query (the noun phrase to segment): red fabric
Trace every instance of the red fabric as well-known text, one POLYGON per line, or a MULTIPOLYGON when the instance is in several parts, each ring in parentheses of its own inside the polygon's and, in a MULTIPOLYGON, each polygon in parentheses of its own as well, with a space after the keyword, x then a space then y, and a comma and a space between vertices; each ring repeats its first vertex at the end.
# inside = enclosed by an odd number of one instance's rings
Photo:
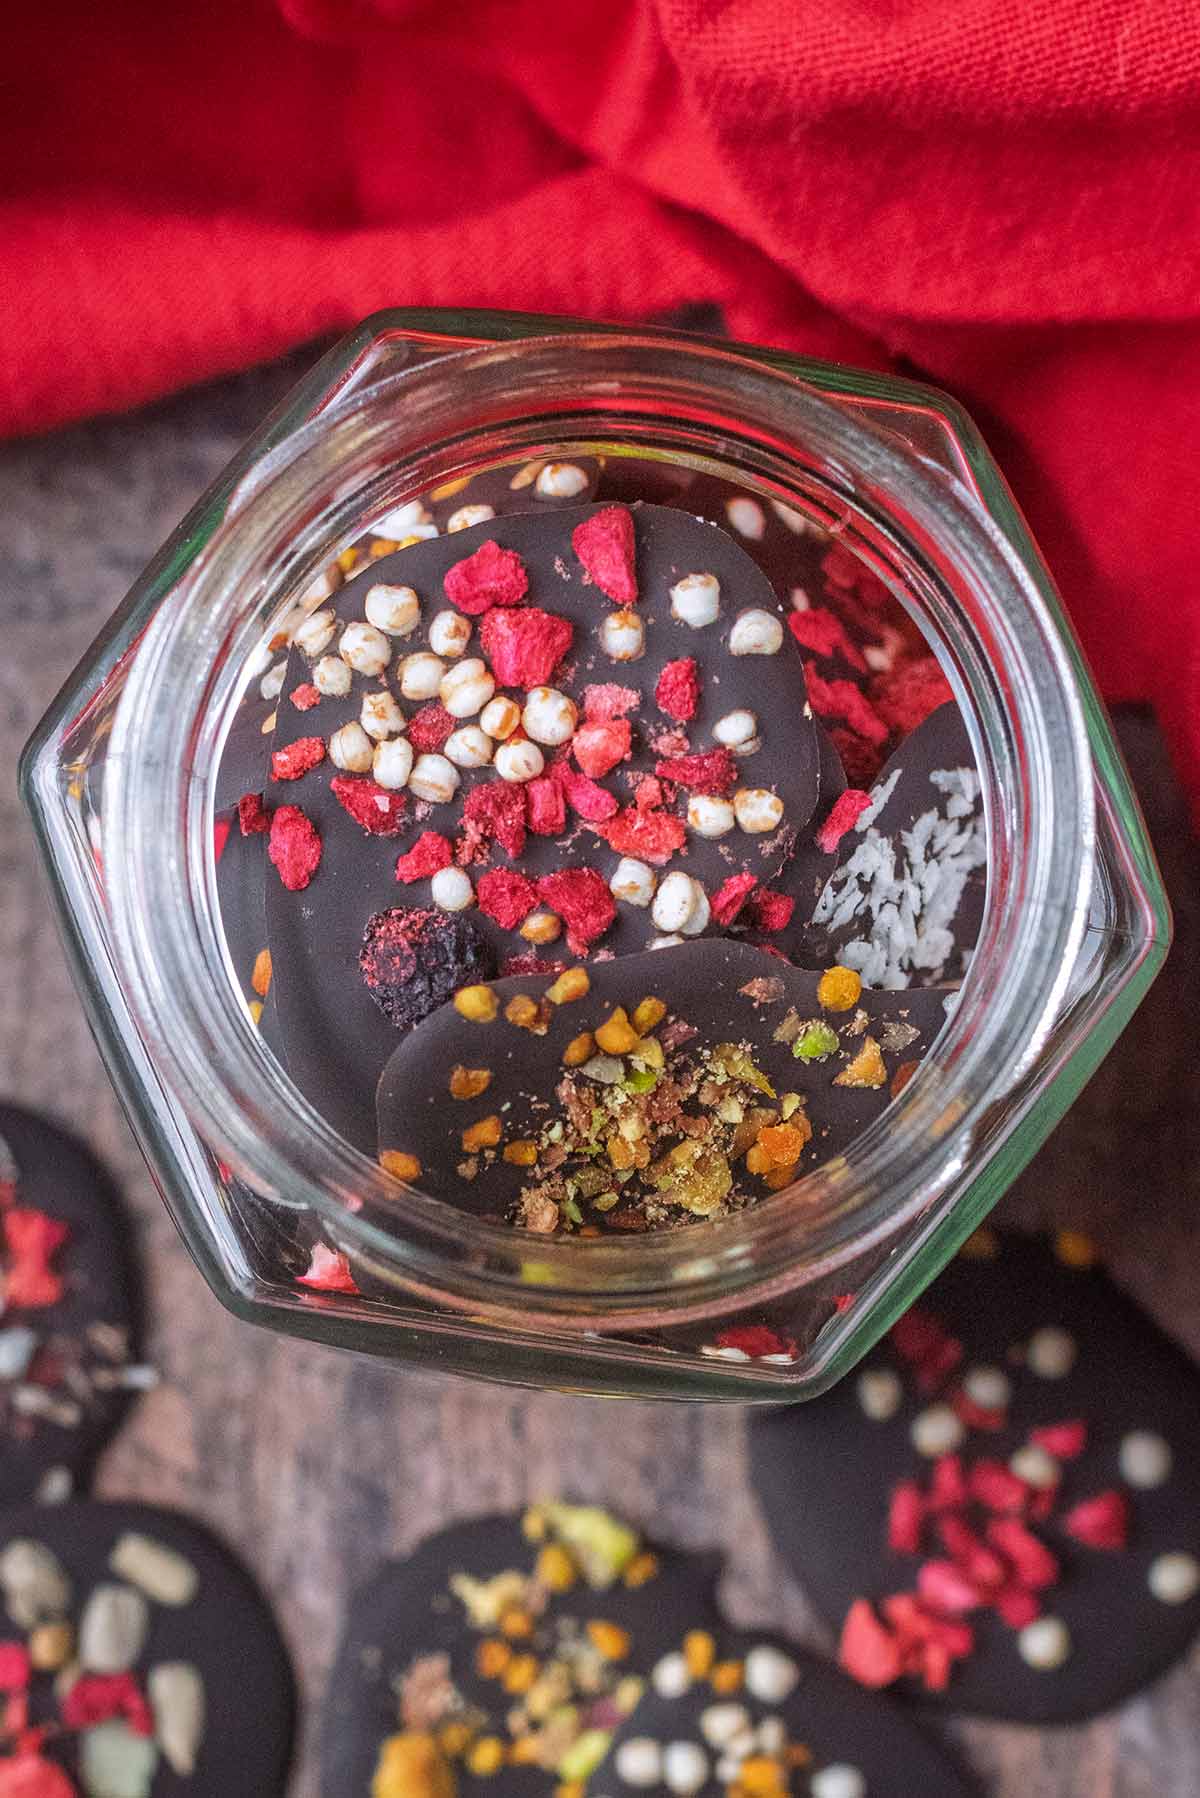
POLYGON ((695 301, 719 304, 731 334, 879 367, 898 363, 954 390, 980 418, 1052 562, 1110 700, 1154 698, 1194 789, 1200 795, 1200 607, 1194 570, 1200 548, 1194 419, 1199 392, 1200 62, 1175 0, 912 0, 826 0, 803 8, 763 0, 288 0, 64 1, 59 6, 4 8, 0 321, 0 431, 28 432, 262 359, 389 303, 497 305, 635 319, 695 301))

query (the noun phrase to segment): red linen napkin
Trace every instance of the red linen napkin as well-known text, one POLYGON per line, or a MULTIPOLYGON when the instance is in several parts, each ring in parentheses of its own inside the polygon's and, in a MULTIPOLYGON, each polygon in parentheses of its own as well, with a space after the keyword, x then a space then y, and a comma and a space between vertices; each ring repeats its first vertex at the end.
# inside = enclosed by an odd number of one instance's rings
POLYGON ((499 305, 633 320, 696 300, 719 304, 731 334, 876 366, 899 365, 953 389, 981 421, 1053 565, 1109 700, 1153 699, 1200 806, 1200 488, 1195 415, 1200 392, 1200 55, 1169 0, 835 0, 792 6, 773 0, 198 0, 61 0, 57 6, 4 8, 0 121, 0 432, 30 432, 259 360, 389 303, 499 305))

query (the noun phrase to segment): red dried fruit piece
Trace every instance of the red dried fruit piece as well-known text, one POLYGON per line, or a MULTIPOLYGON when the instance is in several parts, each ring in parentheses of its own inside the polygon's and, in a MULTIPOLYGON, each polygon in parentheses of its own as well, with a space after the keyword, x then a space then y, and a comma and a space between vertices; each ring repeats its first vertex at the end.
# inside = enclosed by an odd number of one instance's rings
POLYGON ((2 1641, 0 1645, 0 1693, 6 1694, 23 1691, 28 1687, 31 1677, 31 1664, 29 1652, 24 1642, 17 1641, 2 1641))
POLYGON ((1045 1522, 1051 1518, 1057 1501, 1058 1490, 1057 1486, 1038 1489, 1031 1488, 1027 1504, 1027 1515, 1032 1522, 1045 1522))
POLYGON ((623 808, 601 828, 600 835, 616 853, 637 858, 656 866, 664 866, 686 841, 686 828, 682 820, 666 812, 633 806, 623 808))
POLYGON ((65 1772, 56 1764, 43 1758, 35 1749, 19 1744, 15 1757, 0 1762, 0 1798, 76 1798, 76 1788, 65 1772))
POLYGON ((526 951, 507 958, 502 962, 500 969, 500 977, 528 977, 541 974, 555 974, 561 972, 568 964, 561 960, 548 960, 541 957, 533 951, 526 951))
POLYGON ((851 1604, 843 1624, 838 1651, 838 1661, 842 1668, 861 1684, 872 1689, 880 1689, 893 1683, 903 1671, 899 1644, 890 1630, 880 1621, 867 1599, 858 1599, 851 1604))
POLYGON ((770 1355, 796 1355, 796 1344, 791 1338, 785 1339, 767 1325, 745 1325, 732 1327, 723 1331, 717 1336, 715 1347, 729 1349, 737 1349, 755 1358, 770 1355))
POLYGON ((398 835, 402 828, 407 805, 407 796, 403 793, 384 789, 368 777, 343 776, 336 776, 330 783, 331 791, 342 807, 368 834, 387 837, 398 835))
POLYGON ((620 607, 636 603, 638 593, 635 566, 635 535, 632 515, 626 507, 612 505, 596 512, 579 524, 572 533, 572 548, 595 585, 620 607))
POLYGON ((1033 1593, 1014 1585, 998 1593, 993 1600, 993 1607, 1005 1623, 1013 1629, 1022 1629, 1042 1615, 1042 1603, 1033 1593))
POLYGON ((537 892, 540 899, 563 919, 567 926, 567 943, 573 954, 586 954, 587 946, 610 927, 616 915, 615 902, 606 882, 596 870, 588 867, 566 868, 541 877, 537 880, 537 892))
POLYGON ((527 836, 525 792, 521 784, 497 780, 476 785, 468 792, 463 808, 463 824, 485 841, 495 840, 511 859, 516 860, 524 850, 527 836))
POLYGON ((558 664, 572 647, 575 630, 570 620, 530 605, 516 612, 491 612, 480 625, 480 642, 497 684, 506 687, 530 688, 547 684, 558 664))
POLYGON ((967 1486, 961 1458, 954 1454, 944 1454, 936 1459, 931 1477, 929 1499, 931 1509, 939 1512, 960 1507, 967 1502, 967 1486))
POLYGON ((632 730, 628 719, 587 721, 577 729, 571 743, 572 754, 583 773, 594 779, 600 779, 631 754, 632 730))
POLYGON ((582 693, 583 715, 588 722, 619 720, 640 707, 643 698, 639 690, 613 683, 600 683, 587 686, 582 693))
POLYGON ((410 1029, 451 998, 459 986, 484 982, 494 976, 495 954, 478 926, 463 916, 429 909, 395 907, 373 914, 365 928, 359 966, 363 981, 376 1004, 397 1029, 410 1029))
POLYGON ((1000 1556, 985 1544, 962 1518, 949 1514, 937 1517, 935 1528, 943 1546, 977 1588, 988 1591, 1003 1587, 1009 1579, 1008 1568, 1000 1556))
POLYGON ((891 595, 881 579, 856 555, 843 544, 834 541, 822 557, 822 573, 828 585, 838 590, 851 593, 874 610, 891 604, 891 595))
POLYGON ((231 827, 231 819, 227 817, 215 819, 213 829, 213 851, 214 863, 219 863, 227 843, 231 827))
POLYGON ((893 1324, 890 1334, 891 1343, 902 1359, 914 1365, 926 1362, 939 1351, 947 1339, 947 1332, 939 1319, 920 1306, 913 1306, 893 1324))
POLYGON ((815 834, 816 845, 826 854, 835 853, 842 838, 856 823, 858 819, 871 803, 869 792, 854 788, 847 788, 840 796, 815 834))
POLYGON ((495 607, 511 607, 520 605, 528 589, 528 576, 522 560, 513 550, 502 548, 494 539, 488 539, 470 556, 452 566, 445 574, 443 584, 447 598, 461 611, 470 616, 481 616, 495 607))
POLYGON ((1066 1420, 1058 1423, 1038 1427, 1031 1430, 1029 1440, 1059 1460, 1069 1460, 1077 1458, 1086 1448, 1088 1436, 1088 1426, 1084 1420, 1066 1420))
POLYGON ((240 832, 243 837, 266 832, 270 827, 271 815, 264 806, 262 795, 257 793, 245 793, 238 799, 237 808, 240 832))
POLYGON ((479 909, 504 929, 514 930, 537 905, 537 890, 531 882, 515 870, 495 869, 482 876, 477 885, 476 896, 479 909))
POLYGON ((662 783, 652 775, 636 775, 633 796, 633 803, 638 810, 653 810, 664 805, 666 796, 662 783))
MULTIPOLYGON (((930 1643, 937 1642, 953 1659, 961 1658, 970 1653, 974 1645, 974 1636, 971 1627, 962 1621, 939 1616, 926 1609, 914 1593, 899 1593, 883 1599, 880 1604, 881 1611, 898 1636, 902 1651, 907 1655, 914 1647, 922 1650, 930 1643)), ((919 1653, 915 1658, 914 1671, 920 1671, 922 1657, 919 1653)))
POLYGON ((319 704, 321 696, 318 690, 310 683, 303 683, 295 688, 290 696, 292 705, 299 711, 306 712, 319 704))
POLYGON ((51 1259, 68 1239, 70 1232, 67 1225, 34 1208, 14 1206, 3 1213, 3 1229, 9 1264, 5 1280, 5 1295, 8 1308, 43 1309, 58 1302, 63 1296, 63 1282, 50 1266, 51 1259))
POLYGON ((997 1517, 989 1520, 987 1527, 987 1539, 1009 1560, 1019 1585, 1035 1591, 1054 1585, 1059 1577, 1059 1563, 1056 1556, 1015 1517, 997 1517))
POLYGON ((308 886, 320 863, 322 851, 321 838, 314 825, 298 806, 284 805, 277 808, 271 819, 268 854, 286 889, 299 892, 308 886))
POLYGON ((733 792, 738 780, 738 765, 730 751, 724 748, 661 760, 656 763, 655 773, 659 778, 670 781, 690 792, 709 796, 726 797, 733 792))
POLYGON ((451 865, 453 856, 450 843, 446 837, 436 832, 426 831, 421 835, 407 852, 398 858, 395 871, 397 881, 407 884, 432 877, 436 872, 451 865))
POLYGON ((789 628, 800 645, 814 654, 827 659, 839 653, 846 663, 860 673, 867 672, 868 665, 861 652, 849 636, 843 623, 828 608, 818 607, 793 612, 789 618, 789 628))
POLYGON ((420 708, 409 721, 407 736, 415 754, 440 753, 459 722, 439 703, 435 701, 420 708))
POLYGON ((299 739, 273 753, 271 759, 271 776, 276 780, 293 780, 301 778, 325 759, 325 743, 321 737, 308 737, 299 739))
POLYGON ((555 773, 534 778, 526 786, 528 809, 528 828, 537 835, 556 836, 566 828, 566 798, 562 782, 555 773))
POLYGON ((564 762, 556 765, 556 773, 571 808, 588 823, 601 824, 613 818, 619 808, 617 797, 584 774, 578 773, 564 762))
POLYGON ((829 731, 830 739, 836 750, 847 778, 855 788, 865 790, 873 784, 883 764, 883 752, 855 732, 842 726, 830 726, 829 731))
POLYGON ((729 876, 709 902, 712 918, 725 929, 731 926, 737 918, 750 895, 758 884, 756 876, 747 872, 729 876))
POLYGON ((946 1337, 934 1355, 915 1370, 916 1383, 921 1393, 931 1393, 938 1390, 961 1363, 963 1356, 963 1345, 958 1339, 946 1337))
POLYGON ((970 1496, 994 1513, 1018 1513, 1024 1508, 1031 1489, 1004 1464, 995 1460, 981 1459, 971 1467, 968 1478, 970 1496))
POLYGON ((61 1703, 61 1720, 68 1730, 83 1730, 116 1718, 122 1718, 136 1734, 147 1736, 153 1735, 153 1722, 149 1707, 131 1672, 109 1675, 83 1674, 70 1688, 61 1703))
POLYGON ((1002 1429, 1006 1422, 1006 1413, 1002 1410, 981 1406, 960 1389, 951 1396, 951 1407, 962 1422, 970 1429, 992 1432, 1002 1429))
POLYGON ((351 1272, 347 1256, 343 1253, 318 1242, 312 1248, 309 1266, 304 1274, 297 1276, 297 1282, 318 1291, 357 1294, 359 1290, 351 1272))
POLYGON ((915 1554, 920 1550, 921 1529, 925 1511, 925 1503, 918 1482, 904 1479, 893 1488, 889 1505, 887 1528, 888 1547, 893 1553, 915 1554))
POLYGON ((814 661, 808 660, 804 665, 808 697, 814 711, 823 719, 837 719, 871 744, 881 748, 888 740, 890 730, 858 686, 852 681, 840 678, 827 681, 821 676, 814 661))
POLYGON ((870 694, 875 710, 892 732, 905 736, 915 729, 934 711, 953 700, 953 692, 934 656, 924 656, 908 662, 884 675, 877 676, 870 684, 870 694))
POLYGON ((762 887, 753 895, 748 904, 749 922, 758 930, 769 933, 783 930, 790 924, 795 907, 795 898, 762 887))
MULTIPOLYGON (((840 1315, 846 1312, 854 1303, 857 1295, 852 1293, 843 1293, 833 1297, 832 1301, 836 1315, 840 1315)), ((777 952, 768 948, 767 953, 775 953, 777 952)))
POLYGON ((982 1602, 980 1594, 965 1574, 954 1562, 946 1560, 929 1560, 922 1565, 918 1573, 918 1594, 922 1601, 938 1612, 951 1617, 961 1617, 978 1608, 982 1602))
POLYGON ((697 664, 694 658, 686 657, 667 663, 662 670, 656 686, 655 697, 658 708, 678 722, 687 722, 694 718, 699 702, 700 687, 697 664))
POLYGON ((1108 1489, 1075 1505, 1062 1520, 1062 1527, 1068 1534, 1089 1547, 1105 1550, 1121 1550, 1127 1545, 1130 1522, 1130 1507, 1125 1494, 1117 1489, 1108 1489))

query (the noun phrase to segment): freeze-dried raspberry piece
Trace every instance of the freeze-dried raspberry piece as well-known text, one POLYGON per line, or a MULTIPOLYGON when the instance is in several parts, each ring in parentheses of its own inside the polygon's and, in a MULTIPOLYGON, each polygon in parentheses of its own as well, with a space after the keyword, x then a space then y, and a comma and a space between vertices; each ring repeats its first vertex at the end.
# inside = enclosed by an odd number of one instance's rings
POLYGON ((988 1510, 997 1513, 1017 1513, 1023 1509, 1031 1489, 1001 1461, 983 1458, 973 1464, 969 1476, 969 1488, 971 1496, 988 1510))
POLYGON ((878 676, 870 684, 870 695, 878 714, 892 731, 899 735, 907 735, 942 705, 954 700, 952 690, 935 657, 926 656, 917 658, 886 674, 878 676))
POLYGON ((575 867, 560 870, 540 877, 537 883, 537 896, 566 922, 568 947, 576 954, 586 954, 587 946, 610 927, 616 915, 615 902, 606 882, 596 870, 589 867, 575 867))
POLYGON ((888 741, 889 728, 854 681, 839 678, 827 681, 821 676, 814 661, 809 660, 803 664, 808 696, 814 711, 823 719, 834 719, 843 722, 870 744, 880 747, 888 741))
POLYGON ((859 1598, 852 1603, 844 1620, 838 1652, 838 1660, 843 1669, 864 1686, 875 1689, 889 1685, 900 1676, 902 1669, 900 1646, 892 1632, 878 1618, 868 1600, 859 1598))
POLYGON ((990 1591, 1005 1586, 1009 1579, 1008 1569, 1001 1556, 987 1546, 961 1518, 951 1513, 936 1518, 936 1529, 943 1546, 977 1588, 990 1591))
POLYGON ((635 535, 632 515, 625 506, 611 505, 593 514, 578 525, 572 534, 572 545, 575 553, 594 583, 608 597, 620 606, 630 606, 639 598, 635 569, 635 535))
POLYGON ((866 789, 872 785, 883 764, 883 755, 880 749, 869 743, 855 732, 843 726, 832 726, 829 735, 841 761, 846 776, 855 788, 866 789))
POLYGON ((784 930, 790 922, 795 908, 795 901, 793 897, 764 888, 755 893, 749 903, 749 922, 758 930, 769 933, 784 930))
POLYGON ((488 539, 470 556, 452 566, 445 574, 443 584, 447 598, 462 612, 471 616, 481 616, 495 607, 512 607, 520 605, 528 589, 528 576, 522 560, 513 550, 502 548, 494 539, 488 539))
POLYGON ((245 793, 239 799, 237 805, 240 833, 244 837, 265 832, 270 828, 271 815, 265 807, 260 793, 245 793))
POLYGON ((446 837, 436 832, 425 831, 407 852, 398 858, 395 871, 397 881, 407 884, 423 879, 431 878, 436 872, 451 865, 453 856, 450 843, 446 837))
POLYGON ((513 861, 524 851, 526 839, 526 798, 522 784, 497 780, 476 785, 468 792, 463 809, 463 825, 484 841, 495 840, 513 861))
POLYGON ((686 828, 682 820, 668 812, 635 806, 623 808, 602 826, 599 833, 615 852, 645 861, 655 866, 664 866, 686 841, 686 828))
POLYGON ((561 960, 547 960, 533 951, 526 951, 506 958, 502 963, 500 969, 500 977, 529 977, 541 974, 555 974, 561 972, 568 964, 561 960))
POLYGON ((319 704, 321 694, 311 683, 303 683, 295 688, 291 695, 291 703, 298 710, 302 712, 308 711, 319 704))
POLYGON ((480 627, 480 643, 498 685, 531 688, 549 683, 555 668, 570 649, 574 638, 574 628, 570 620, 530 605, 515 612, 494 611, 487 614, 480 627))
POLYGON ((606 721, 587 721, 577 729, 571 743, 572 752, 579 767, 585 775, 595 779, 600 779, 631 754, 632 730, 628 719, 606 721))
POLYGON ((1059 1563, 1055 1555, 1016 1517, 996 1517, 989 1520, 986 1531, 988 1541, 1007 1558, 1021 1586, 1034 1592, 1055 1585, 1059 1577, 1059 1563))
POLYGON ((729 876, 710 900, 711 915, 718 924, 726 928, 733 924, 750 895, 758 883, 756 876, 747 872, 729 876))
POLYGON ((322 851, 321 837, 312 822, 300 808, 292 805, 283 805, 276 809, 271 820, 268 847, 268 855, 286 888, 299 892, 308 886, 320 863, 322 851))
POLYGON ((840 796, 815 834, 816 845, 826 854, 833 854, 846 832, 852 828, 861 814, 871 803, 869 792, 848 787, 840 796))
POLYGON ((61 1702, 60 1713, 62 1722, 67 1730, 81 1731, 120 1717, 136 1735, 151 1736, 155 1729, 150 1709, 132 1672, 115 1674, 84 1674, 72 1683, 61 1702))
POLYGON ((695 715, 699 701, 699 682, 697 664, 694 658, 686 657, 667 663, 660 674, 656 687, 655 697, 658 708, 679 722, 689 722, 695 715))
POLYGON ((439 754, 457 726, 457 720, 436 700, 421 707, 409 721, 407 736, 415 754, 439 754))
POLYGON ((1042 1604, 1035 1594, 1015 1585, 998 1593, 993 1601, 996 1612, 1010 1628, 1019 1630, 1036 1620, 1042 1613, 1042 1604))
POLYGON ((699 753, 673 757, 656 763, 655 774, 662 779, 670 781, 693 793, 727 798, 737 785, 738 775, 737 762, 729 750, 724 747, 699 753))
POLYGON ((716 1339, 716 1346, 720 1348, 737 1349, 754 1358, 772 1355, 785 1355, 794 1356, 797 1352, 796 1344, 791 1338, 784 1338, 768 1326, 762 1325, 733 1326, 721 1332, 716 1339))
POLYGON ((382 788, 369 777, 336 776, 330 783, 330 790, 346 812, 369 834, 381 836, 395 836, 401 831, 408 797, 403 793, 382 788))
POLYGON ((965 1616, 981 1604, 981 1595, 960 1568, 950 1561, 933 1559, 924 1563, 918 1572, 917 1585, 919 1597, 937 1612, 952 1617, 965 1616))
POLYGON ((967 1503, 968 1492, 962 1459, 956 1454, 944 1454, 936 1458, 930 1483, 929 1500, 930 1509, 936 1513, 960 1508, 967 1503))
POLYGON ((967 1428, 994 1432, 1003 1428, 1008 1418, 1004 1410, 981 1406, 969 1397, 965 1391, 958 1390, 951 1395, 950 1402, 952 1409, 967 1428))
POLYGON ((321 737, 309 737, 299 739, 289 745, 274 752, 271 758, 271 776, 277 780, 294 780, 302 777, 323 761, 325 756, 325 743, 321 737))
POLYGON ((1038 1427, 1030 1430, 1030 1441, 1060 1460, 1071 1460, 1083 1453, 1088 1441, 1088 1427, 1085 1421, 1076 1419, 1038 1427))
POLYGON ((67 1225, 34 1208, 14 1206, 3 1213, 3 1231, 9 1265, 5 1281, 5 1297, 8 1308, 41 1309, 56 1303, 62 1298, 64 1289, 61 1277, 50 1267, 51 1259, 67 1240, 70 1233, 67 1225))
POLYGON ((564 830, 566 825, 566 797, 561 779, 554 770, 550 774, 537 777, 526 784, 529 830, 539 835, 556 836, 564 830))
POLYGON ((1129 1503, 1124 1493, 1116 1489, 1108 1489, 1075 1505, 1062 1520, 1062 1526, 1069 1535, 1087 1546, 1104 1550, 1121 1550, 1127 1545, 1130 1520, 1129 1503))
POLYGON ((622 718, 639 707, 641 702, 641 694, 639 690, 612 683, 600 683, 587 686, 583 691, 582 697, 584 717, 588 721, 601 721, 622 718))
POLYGON ((515 870, 495 869, 483 875, 477 883, 476 896, 479 909, 504 929, 514 930, 537 905, 537 890, 531 882, 515 870))
POLYGON ((789 628, 800 645, 814 654, 827 658, 840 653, 844 661, 858 672, 865 673, 868 666, 861 652, 850 637, 841 621, 829 609, 817 607, 793 612, 789 618, 789 628))
POLYGON ((651 810, 659 808, 665 804, 666 796, 662 783, 655 777, 650 775, 637 775, 635 779, 633 802, 637 810, 651 810))
POLYGON ((347 1256, 343 1252, 334 1250, 319 1242, 312 1247, 309 1267, 304 1274, 296 1276, 299 1283, 320 1291, 357 1294, 359 1290, 351 1272, 347 1256))
POLYGON ((557 765, 556 770, 568 803, 575 812, 588 823, 601 824, 612 818, 620 808, 615 796, 584 774, 579 773, 564 762, 557 765))
POLYGON ((921 1529, 925 1508, 919 1485, 914 1480, 903 1480, 895 1486, 890 1497, 887 1527, 888 1548, 895 1553, 916 1554, 920 1548, 921 1529))
POLYGON ((492 949, 477 926, 461 916, 433 910, 396 907, 373 914, 366 927, 359 962, 362 978, 376 1004, 398 1029, 412 1028, 452 996, 459 986, 483 982, 493 977, 496 962, 492 949))

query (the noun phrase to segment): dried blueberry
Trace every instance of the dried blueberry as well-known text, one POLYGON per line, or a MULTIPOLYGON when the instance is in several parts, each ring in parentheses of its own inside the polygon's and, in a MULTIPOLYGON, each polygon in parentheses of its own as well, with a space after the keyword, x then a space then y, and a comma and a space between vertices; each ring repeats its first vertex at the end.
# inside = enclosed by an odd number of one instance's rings
POLYGON ((366 987, 385 1016, 397 1029, 411 1029, 449 999, 460 986, 490 980, 497 972, 494 951, 477 927, 466 919, 437 911, 399 907, 376 912, 366 926, 359 964, 366 987))

